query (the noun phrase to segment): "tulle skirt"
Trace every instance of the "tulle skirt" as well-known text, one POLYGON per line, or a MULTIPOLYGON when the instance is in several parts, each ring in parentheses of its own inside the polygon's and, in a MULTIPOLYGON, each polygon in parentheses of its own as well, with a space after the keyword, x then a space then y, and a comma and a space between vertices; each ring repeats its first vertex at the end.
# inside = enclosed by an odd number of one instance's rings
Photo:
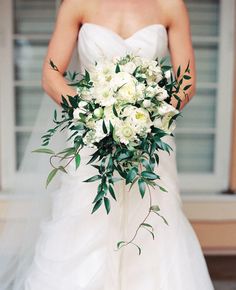
POLYGON ((122 180, 116 183, 117 201, 111 200, 111 212, 107 215, 104 207, 91 214, 93 200, 97 190, 97 182, 89 183, 82 182, 96 173, 95 169, 85 163, 89 160, 92 149, 83 149, 81 165, 76 171, 74 165, 70 165, 69 173, 62 176, 60 188, 52 193, 52 215, 41 223, 41 233, 36 245, 34 259, 32 264, 28 271, 25 283, 25 290, 210 290, 214 289, 210 278, 199 242, 189 222, 182 211, 182 204, 179 192, 179 185, 176 164, 176 152, 175 137, 165 136, 166 140, 174 150, 169 154, 160 150, 160 162, 155 171, 161 177, 159 184, 169 192, 163 192, 159 188, 151 189, 153 204, 159 205, 161 214, 167 219, 168 225, 154 213, 149 216, 148 221, 154 228, 155 240, 146 229, 140 229, 135 241, 142 249, 141 256, 133 244, 116 251, 116 243, 122 240, 126 241, 130 239, 149 209, 149 198, 147 193, 142 200, 136 185, 129 191, 122 180))

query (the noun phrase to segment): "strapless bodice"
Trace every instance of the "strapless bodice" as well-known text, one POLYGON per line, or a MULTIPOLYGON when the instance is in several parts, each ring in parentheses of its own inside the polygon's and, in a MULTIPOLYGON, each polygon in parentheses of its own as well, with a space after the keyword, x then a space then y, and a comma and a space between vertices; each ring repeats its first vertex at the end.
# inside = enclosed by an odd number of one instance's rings
POLYGON ((78 40, 78 51, 80 67, 81 70, 85 69, 90 70, 96 61, 102 58, 109 58, 122 56, 128 53, 132 53, 144 57, 152 59, 159 57, 163 57, 167 54, 168 48, 168 42, 167 31, 164 25, 160 24, 154 24, 143 27, 127 38, 123 38, 112 30, 100 25, 89 23, 84 23, 79 31, 78 40))

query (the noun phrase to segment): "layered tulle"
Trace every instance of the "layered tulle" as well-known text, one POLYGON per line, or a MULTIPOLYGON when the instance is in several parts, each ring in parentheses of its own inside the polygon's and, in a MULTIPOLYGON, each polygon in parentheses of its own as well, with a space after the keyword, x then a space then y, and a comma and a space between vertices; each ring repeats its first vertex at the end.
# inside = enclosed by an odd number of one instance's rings
POLYGON ((174 150, 170 155, 166 152, 160 152, 160 164, 155 170, 161 177, 159 184, 169 192, 164 192, 158 189, 151 189, 153 203, 160 206, 162 215, 167 219, 169 225, 165 224, 162 219, 153 213, 147 221, 154 226, 155 240, 145 229, 141 229, 135 241, 142 249, 142 253, 139 257, 136 246, 130 245, 117 251, 116 246, 117 241, 130 239, 140 222, 147 213, 149 206, 149 198, 147 194, 142 200, 136 185, 129 192, 123 182, 118 182, 115 189, 118 194, 118 200, 112 202, 112 210, 108 216, 103 208, 91 215, 92 201, 96 192, 97 184, 82 182, 95 173, 95 169, 85 164, 88 160, 92 149, 84 149, 82 155, 82 165, 76 172, 72 164, 69 174, 63 177, 60 189, 53 193, 53 208, 51 218, 41 223, 41 236, 37 243, 35 258, 26 281, 26 290, 106 290, 110 289, 119 290, 145 290, 171 289, 180 290, 208 290, 213 289, 208 274, 205 262, 197 239, 190 225, 182 211, 182 205, 179 194, 175 157, 175 144, 174 137, 166 136, 167 141, 174 150))

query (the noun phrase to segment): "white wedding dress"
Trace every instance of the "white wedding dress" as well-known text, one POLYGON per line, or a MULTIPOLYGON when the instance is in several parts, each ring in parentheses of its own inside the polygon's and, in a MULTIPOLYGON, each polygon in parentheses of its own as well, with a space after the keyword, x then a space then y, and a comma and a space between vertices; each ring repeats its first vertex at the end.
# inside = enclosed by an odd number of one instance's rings
MULTIPOLYGON (((69 173, 62 176, 60 188, 52 193, 53 205, 51 217, 41 222, 41 233, 36 246, 34 260, 28 272, 25 282, 25 290, 212 290, 213 287, 198 240, 190 224, 183 213, 176 167, 176 147, 174 137, 164 136, 165 140, 173 149, 169 156, 167 152, 160 152, 160 164, 155 170, 161 178, 159 184, 168 190, 167 194, 157 189, 151 191, 154 204, 160 205, 162 215, 168 220, 169 227, 155 214, 151 215, 149 221, 155 228, 155 240, 146 230, 141 229, 136 239, 136 243, 142 247, 142 253, 139 257, 137 249, 132 245, 115 252, 116 243, 121 240, 128 240, 147 212, 148 208, 148 195, 142 200, 136 186, 129 192, 123 182, 116 183, 116 190, 119 196, 116 203, 113 199, 110 215, 105 214, 105 208, 101 208, 95 213, 91 215, 92 201, 96 193, 97 183, 86 183, 82 181, 95 174, 96 170, 92 166, 86 164, 93 149, 83 149, 81 165, 77 171, 70 164, 69 173)), ((138 31, 128 38, 124 39, 111 30, 101 26, 89 23, 85 23, 79 32, 78 49, 81 71, 85 68, 89 70, 96 61, 104 57, 122 56, 129 51, 151 59, 165 56, 168 48, 167 32, 164 26, 159 24, 150 25, 138 31)))

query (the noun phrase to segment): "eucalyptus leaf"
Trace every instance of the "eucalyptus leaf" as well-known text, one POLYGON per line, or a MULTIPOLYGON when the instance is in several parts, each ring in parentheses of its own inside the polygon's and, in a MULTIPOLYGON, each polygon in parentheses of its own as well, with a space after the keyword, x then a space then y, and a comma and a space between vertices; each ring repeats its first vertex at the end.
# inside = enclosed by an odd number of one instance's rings
POLYGON ((80 167, 81 158, 80 154, 76 154, 75 159, 76 170, 77 168, 78 170, 79 165, 80 167))
POLYGON ((107 214, 109 214, 110 210, 110 202, 109 198, 105 197, 104 198, 104 203, 107 214))
POLYGON ((46 187, 48 187, 48 186, 57 173, 58 172, 58 168, 54 168, 53 171, 52 169, 48 176, 46 182, 46 187))
POLYGON ((92 182, 102 179, 102 176, 100 175, 96 175, 94 176, 89 178, 83 181, 86 182, 92 182))
POLYGON ((139 191, 141 195, 142 199, 144 197, 146 189, 146 185, 144 180, 141 178, 138 180, 139 191))
POLYGON ((103 201, 102 199, 99 199, 95 204, 92 210, 92 214, 96 211, 98 210, 101 205, 103 201))
POLYGON ((43 153, 53 155, 55 155, 55 152, 52 150, 48 148, 38 148, 40 149, 33 150, 32 153, 43 153))

